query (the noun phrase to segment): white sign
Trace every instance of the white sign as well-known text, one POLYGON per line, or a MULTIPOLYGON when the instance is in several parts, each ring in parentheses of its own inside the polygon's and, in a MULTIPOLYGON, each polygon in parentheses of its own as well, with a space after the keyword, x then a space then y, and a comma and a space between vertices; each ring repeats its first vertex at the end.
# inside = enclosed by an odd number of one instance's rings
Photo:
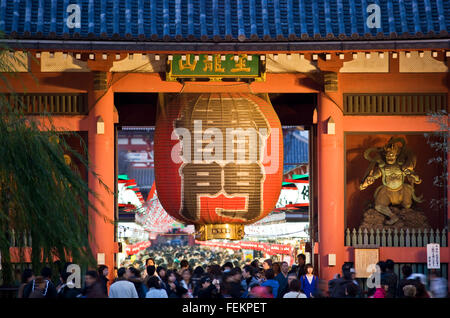
POLYGON ((440 245, 435 243, 430 243, 432 244, 427 244, 427 268, 430 269, 440 269, 440 245))
POLYGON ((276 208, 284 207, 289 204, 309 203, 309 183, 300 182, 295 184, 297 188, 288 189, 284 188, 282 189, 277 203, 276 204, 276 208))
POLYGON ((97 264, 100 265, 104 265, 105 263, 105 253, 97 253, 97 264))
POLYGON ((124 183, 119 183, 118 186, 118 203, 121 204, 131 204, 135 206, 137 208, 141 208, 142 204, 135 191, 126 187, 124 183))

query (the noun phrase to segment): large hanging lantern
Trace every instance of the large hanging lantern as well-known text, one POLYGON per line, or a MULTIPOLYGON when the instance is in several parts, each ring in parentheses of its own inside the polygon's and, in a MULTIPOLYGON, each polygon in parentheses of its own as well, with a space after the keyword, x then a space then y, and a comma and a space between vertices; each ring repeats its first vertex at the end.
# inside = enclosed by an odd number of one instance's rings
POLYGON ((168 101, 159 111, 155 134, 155 180, 159 199, 165 210, 173 217, 185 223, 196 225, 197 240, 222 239, 241 239, 244 235, 244 225, 253 223, 267 215, 275 206, 281 190, 283 167, 283 143, 281 124, 271 104, 263 99, 251 94, 233 94, 180 94, 168 101))

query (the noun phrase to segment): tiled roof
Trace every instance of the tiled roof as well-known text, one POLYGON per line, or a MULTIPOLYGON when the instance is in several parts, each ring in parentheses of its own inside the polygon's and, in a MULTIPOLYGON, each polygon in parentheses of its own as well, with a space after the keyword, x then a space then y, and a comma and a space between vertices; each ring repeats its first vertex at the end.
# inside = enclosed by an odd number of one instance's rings
POLYGON ((301 163, 306 163, 309 161, 308 152, 308 140, 301 137, 299 131, 292 130, 290 131, 284 131, 283 141, 284 155, 284 165, 289 165, 289 169, 290 169, 301 163))
POLYGON ((104 40, 183 42, 239 42, 295 41, 391 39, 447 37, 450 30, 450 0, 245 0, 75 0, 0 0, 0 28, 10 38, 104 40), (66 22, 69 13, 67 9, 70 4, 79 4, 81 11, 80 28, 70 28, 66 22), (372 4, 380 5, 381 25, 372 29, 366 22, 369 15, 367 7, 372 4))

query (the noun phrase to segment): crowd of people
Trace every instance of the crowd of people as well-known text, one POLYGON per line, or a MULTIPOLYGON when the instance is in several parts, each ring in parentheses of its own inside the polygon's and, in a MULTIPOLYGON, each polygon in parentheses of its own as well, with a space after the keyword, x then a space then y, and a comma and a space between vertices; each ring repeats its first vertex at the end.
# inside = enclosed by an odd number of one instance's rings
POLYGON ((18 294, 20 298, 162 298, 337 298, 410 298, 447 297, 447 281, 439 276, 438 271, 431 272, 428 291, 425 275, 414 273, 409 265, 403 265, 402 270, 403 277, 399 279, 394 271, 394 261, 388 260, 377 264, 381 271, 380 279, 376 287, 365 290, 361 284, 355 277, 355 271, 351 264, 347 263, 342 266, 342 272, 329 281, 322 280, 315 274, 314 267, 310 264, 306 264, 305 254, 298 254, 296 263, 291 266, 286 262, 274 262, 269 258, 261 262, 257 259, 247 262, 237 259, 239 252, 231 253, 223 251, 218 254, 207 251, 191 250, 183 256, 193 256, 190 261, 179 254, 167 253, 170 249, 152 251, 144 260, 135 260, 126 266, 116 270, 114 282, 108 281, 109 269, 103 265, 96 270, 90 270, 85 273, 83 288, 77 288, 68 279, 71 274, 66 272, 68 263, 61 272, 59 281, 56 285, 51 281, 52 274, 51 269, 47 267, 42 270, 39 276, 35 277, 32 271, 28 269, 23 271, 21 285, 18 294), (219 263, 223 257, 231 257, 219 263))
POLYGON ((148 257, 154 259, 155 265, 167 268, 178 268, 181 260, 186 259, 188 262, 190 267, 193 268, 207 264, 223 264, 228 261, 238 267, 245 265, 244 256, 241 250, 235 250, 215 248, 211 248, 202 246, 176 245, 159 244, 157 245, 153 245, 149 248, 138 253, 134 256, 130 255, 122 262, 120 266, 125 267, 133 266, 145 272, 145 262, 148 257))

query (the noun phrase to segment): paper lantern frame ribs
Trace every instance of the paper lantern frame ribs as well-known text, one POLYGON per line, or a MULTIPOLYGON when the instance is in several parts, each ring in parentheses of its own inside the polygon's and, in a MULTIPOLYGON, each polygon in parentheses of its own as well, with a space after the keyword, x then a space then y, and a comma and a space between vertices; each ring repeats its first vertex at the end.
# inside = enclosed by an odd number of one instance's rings
POLYGON ((196 224, 197 239, 204 240, 217 238, 240 239, 244 236, 244 225, 252 223, 264 217, 274 208, 279 196, 282 182, 283 142, 281 124, 271 104, 263 99, 251 94, 222 94, 181 94, 163 106, 164 112, 159 113, 155 131, 155 178, 159 198, 165 210, 173 217, 185 223, 196 224))

